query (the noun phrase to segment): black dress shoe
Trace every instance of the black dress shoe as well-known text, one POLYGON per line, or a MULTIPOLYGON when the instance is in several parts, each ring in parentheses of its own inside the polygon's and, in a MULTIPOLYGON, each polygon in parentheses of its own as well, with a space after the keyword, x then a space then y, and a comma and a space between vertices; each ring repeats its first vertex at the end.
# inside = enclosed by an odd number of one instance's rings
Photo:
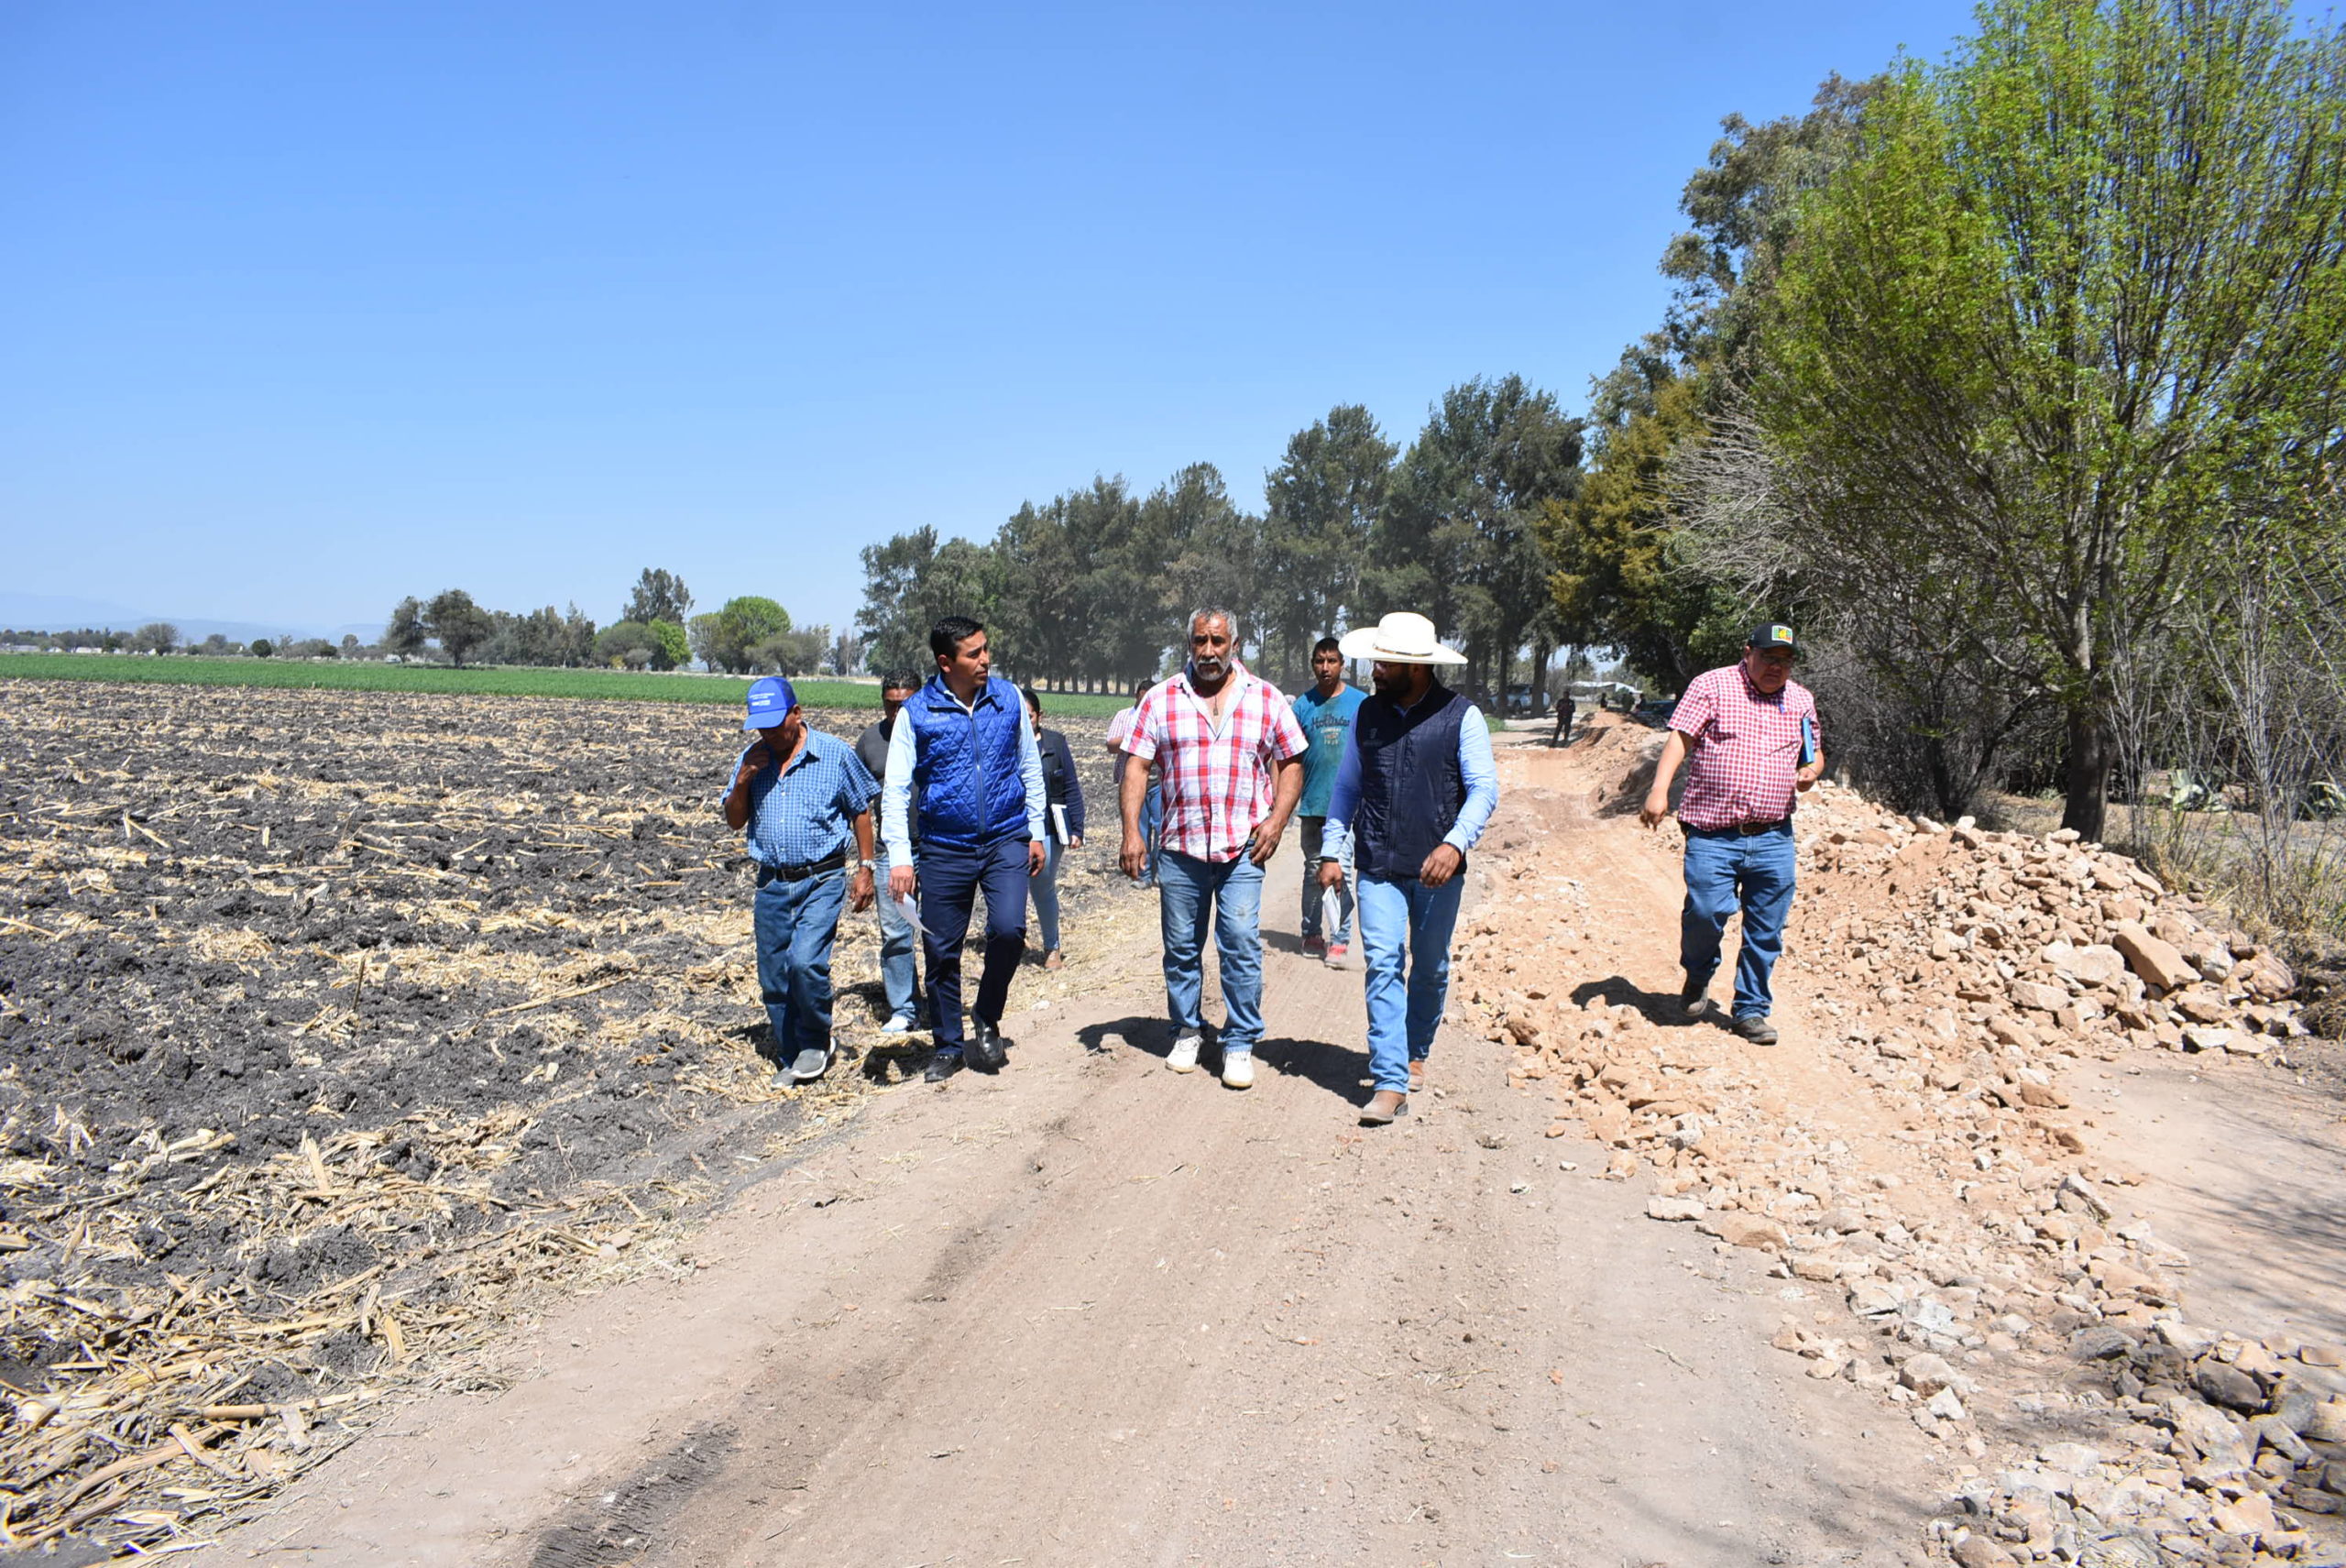
POLYGON ((1006 1050, 996 1025, 981 1017, 973 1017, 972 1034, 965 1047, 972 1067, 986 1073, 997 1073, 1006 1064, 1006 1050))
POLYGON ((931 1083, 940 1083, 962 1070, 964 1064, 962 1054, 956 1052, 937 1054, 932 1058, 924 1073, 924 1081, 931 1083))

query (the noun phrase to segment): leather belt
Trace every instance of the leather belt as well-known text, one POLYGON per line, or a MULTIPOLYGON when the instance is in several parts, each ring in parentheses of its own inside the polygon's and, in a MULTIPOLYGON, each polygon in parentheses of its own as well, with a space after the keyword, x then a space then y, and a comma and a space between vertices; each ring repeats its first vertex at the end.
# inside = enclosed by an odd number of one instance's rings
POLYGON ((1727 835, 1752 836, 1788 827, 1791 818, 1785 817, 1761 822, 1749 822, 1714 828, 1694 828, 1688 830, 1698 834, 1719 836, 1727 835))
POLYGON ((777 867, 760 865, 757 876, 757 885, 762 886, 773 880, 790 883, 801 882, 843 867, 846 862, 846 852, 841 850, 821 860, 795 867, 777 867))

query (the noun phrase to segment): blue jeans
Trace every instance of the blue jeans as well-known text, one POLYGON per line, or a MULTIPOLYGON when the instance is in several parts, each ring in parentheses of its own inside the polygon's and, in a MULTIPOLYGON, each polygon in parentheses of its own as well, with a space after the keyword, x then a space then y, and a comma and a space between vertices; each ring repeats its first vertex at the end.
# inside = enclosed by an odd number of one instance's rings
POLYGON ((917 1022, 919 1016, 918 973, 916 956, 917 936, 914 927, 898 911, 887 890, 892 865, 883 850, 878 856, 875 869, 876 905, 881 934, 881 963, 885 998, 893 1018, 908 1018, 917 1022))
POLYGON ((1225 1020, 1219 1036, 1223 1051, 1251 1052, 1262 1036, 1260 905, 1264 872, 1244 852, 1230 861, 1208 861, 1167 850, 1158 872, 1164 972, 1170 1016, 1177 1036, 1200 1033, 1202 1028, 1202 940, 1209 912, 1213 921, 1225 1020))
POLYGON ((1026 900, 1027 840, 1016 837, 975 849, 957 849, 928 843, 919 847, 919 915, 927 933, 924 946, 928 975, 933 1039, 939 1053, 959 1054, 965 1039, 961 993, 962 948, 978 893, 982 888, 987 907, 983 965, 972 1011, 998 1026, 1004 1009, 1011 979, 1023 957, 1026 900))
POLYGON ((1682 962, 1689 983, 1709 981, 1720 962, 1722 937, 1727 919, 1740 908, 1742 927, 1733 1006, 1734 1016, 1767 1015, 1771 1010, 1770 974, 1781 949, 1782 930, 1795 888, 1796 845, 1789 824, 1749 836, 1734 831, 1686 830, 1684 877, 1687 892, 1682 917, 1682 962))
POLYGON ((1161 787, 1153 773, 1140 815, 1140 828, 1148 850, 1146 872, 1140 885, 1145 887, 1156 885, 1158 882, 1164 852, 1161 839, 1163 811, 1161 787))
POLYGON ((1427 887, 1416 878, 1389 882, 1361 878, 1358 897, 1371 1073, 1376 1091, 1409 1091, 1409 1061, 1427 1059, 1446 1003, 1451 942, 1464 880, 1464 869, 1440 888, 1427 887))
POLYGON ((779 1062, 788 1064, 802 1050, 830 1048, 834 997, 829 961, 843 905, 848 876, 843 869, 796 882, 770 879, 756 890, 753 905, 753 930, 758 978, 779 1062))
POLYGON ((1046 861, 1043 872, 1028 880, 1028 890, 1042 947, 1047 954, 1060 948, 1059 904, 1057 878, 1065 846, 1056 839, 1048 839, 1046 861))
MULTIPOLYGON (((1300 827, 1300 846, 1304 861, 1300 936, 1307 940, 1322 936, 1324 892, 1319 883, 1325 817, 1298 817, 1300 827)), ((1348 861, 1343 864, 1344 879, 1334 891, 1336 905, 1334 929, 1325 936, 1331 945, 1345 945, 1349 940, 1354 904, 1353 868, 1348 861)))

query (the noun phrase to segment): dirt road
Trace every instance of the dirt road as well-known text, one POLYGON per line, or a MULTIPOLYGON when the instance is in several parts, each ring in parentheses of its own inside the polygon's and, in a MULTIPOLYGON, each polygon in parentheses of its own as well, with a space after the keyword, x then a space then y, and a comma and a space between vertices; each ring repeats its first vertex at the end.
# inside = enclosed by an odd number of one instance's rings
MULTIPOLYGON (((1499 1047, 1446 1029, 1415 1115, 1378 1132, 1354 1124, 1365 1062, 1358 974, 1332 971, 1298 952, 1293 846, 1272 867, 1263 1075, 1251 1092, 1167 1071, 1151 906, 1134 897, 1090 934, 1077 1006, 1013 1014, 1010 1070, 892 1091, 847 1135, 775 1168, 705 1229, 689 1278, 641 1278, 550 1312, 508 1356, 508 1391, 413 1405, 221 1543, 219 1556, 315 1564, 1154 1563, 1880 1563, 1918 1562, 1933 1495, 1931 1446, 1913 1429, 1767 1347, 1770 1332, 1811 1293, 1764 1273, 1765 1257, 1642 1218, 1643 1189, 1595 1179, 1606 1154, 1580 1137, 1542 1138, 1548 1107, 1507 1087, 1499 1047)), ((1469 899, 1496 897, 1479 873, 1530 850, 1584 861, 1613 903, 1596 979, 1659 991, 1673 985, 1673 890, 1603 827, 1530 788, 1510 758, 1510 790, 1469 899)))

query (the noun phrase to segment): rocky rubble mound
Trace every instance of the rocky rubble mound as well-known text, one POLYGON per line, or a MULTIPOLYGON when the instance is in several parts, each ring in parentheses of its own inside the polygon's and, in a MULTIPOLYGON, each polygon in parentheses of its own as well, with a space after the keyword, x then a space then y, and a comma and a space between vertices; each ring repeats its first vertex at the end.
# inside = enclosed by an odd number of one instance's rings
POLYGON ((1803 936, 1814 941, 1822 917, 1825 949, 1858 983, 1858 1007, 1922 1012, 1930 1035, 1946 1043, 1985 1032, 1989 1044, 2034 1054, 2051 1048, 2099 1050, 2140 1043, 2176 1050, 2262 1057, 2305 1030, 2291 997, 2297 980, 2278 956, 2167 889, 2136 862, 2062 830, 2040 839, 1979 830, 1968 817, 1951 828, 1883 813, 1849 792, 1826 788, 1801 817, 1803 855, 1810 869, 1880 884, 1870 899, 1861 884, 1826 908, 1810 900, 1803 936))
POLYGON ((2346 1564, 2346 1381, 2336 1345, 2260 1342, 2187 1321, 2181 1307, 2188 1259, 2125 1210, 2136 1174, 2094 1157, 2090 1118, 2073 1106, 2062 1077, 2083 1061, 2162 1048, 2252 1072, 2303 1033, 2285 964, 2126 859, 2062 832, 2040 839, 1901 817, 1829 785, 1807 798, 1799 818, 1803 884, 1779 989, 1807 993, 1808 1027, 1789 1017, 1784 1051, 1759 1054, 1719 1027, 1678 1021, 1675 1001, 1589 980, 1587 898, 1578 883, 1532 861, 1511 866, 1461 944, 1462 999, 1515 1054, 1509 1081, 1556 1100, 1552 1137, 1582 1127, 1609 1150, 1606 1177, 1652 1179, 1650 1218, 1699 1227, 1723 1250, 1753 1248, 1815 1306, 1775 1338, 1814 1377, 1851 1381, 1950 1445, 1951 1506, 1935 1529, 1942 1546, 1968 1568, 2015 1563, 2346 1564))

